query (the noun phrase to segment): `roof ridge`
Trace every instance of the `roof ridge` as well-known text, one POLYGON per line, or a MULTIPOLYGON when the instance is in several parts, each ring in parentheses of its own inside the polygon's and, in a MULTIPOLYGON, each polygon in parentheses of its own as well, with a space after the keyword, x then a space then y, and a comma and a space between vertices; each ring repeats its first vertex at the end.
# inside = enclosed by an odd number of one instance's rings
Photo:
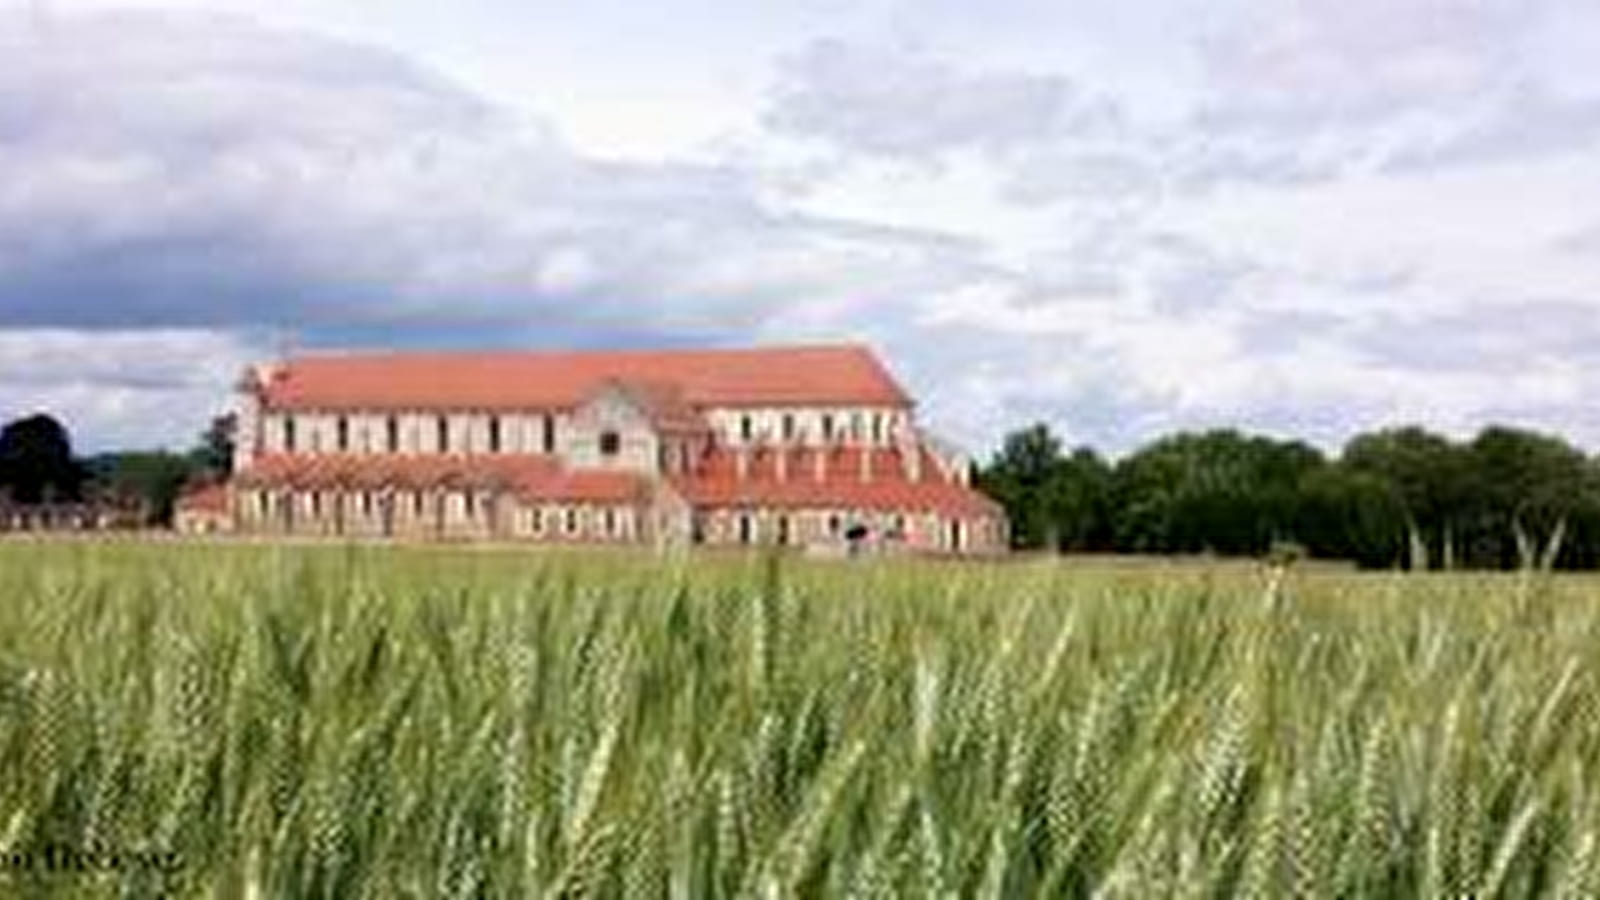
POLYGON ((281 364, 333 360, 359 360, 370 361, 411 358, 438 358, 461 359, 477 358, 667 356, 714 355, 754 355, 776 352, 857 351, 875 355, 870 344, 857 340, 830 341, 776 342, 729 346, 707 345, 672 345, 648 347, 589 348, 425 347, 404 349, 380 347, 336 347, 306 348, 277 360, 281 364))
POLYGON ((321 352, 292 358, 274 367, 274 377, 256 386, 269 408, 316 409, 565 408, 577 405, 596 387, 609 381, 630 392, 682 399, 692 406, 749 407, 799 405, 913 406, 911 399, 869 346, 855 343, 730 347, 553 351, 541 350, 394 350, 378 352, 321 352))

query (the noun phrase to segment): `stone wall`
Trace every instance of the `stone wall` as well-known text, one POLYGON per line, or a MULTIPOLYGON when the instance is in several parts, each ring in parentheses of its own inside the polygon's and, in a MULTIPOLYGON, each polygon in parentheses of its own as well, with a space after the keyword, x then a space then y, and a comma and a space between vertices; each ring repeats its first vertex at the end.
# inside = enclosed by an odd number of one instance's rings
MULTIPOLYGON (((241 420, 250 419, 255 440, 245 445, 239 460, 249 460, 256 445, 265 453, 379 454, 395 452, 407 454, 541 454, 547 452, 545 436, 548 418, 552 451, 559 453, 573 441, 571 414, 560 412, 485 412, 481 411, 397 412, 328 412, 310 411, 245 413, 254 406, 248 402, 241 405, 241 420), (294 440, 291 448, 288 434, 292 429, 294 440)), ((241 430, 241 441, 249 441, 250 435, 241 430)))
POLYGON ((950 517, 928 514, 853 510, 842 508, 798 509, 757 508, 743 509, 716 509, 696 513, 696 528, 702 542, 713 545, 790 546, 845 544, 851 529, 861 526, 868 531, 863 545, 877 549, 966 554, 984 554, 1002 551, 1006 545, 1003 523, 989 516, 950 517))
POLYGON ((650 538, 648 508, 639 504, 617 503, 525 502, 505 493, 461 490, 364 492, 325 490, 318 491, 252 488, 239 491, 237 513, 242 531, 324 537, 427 539, 485 539, 566 541, 639 542, 650 538))

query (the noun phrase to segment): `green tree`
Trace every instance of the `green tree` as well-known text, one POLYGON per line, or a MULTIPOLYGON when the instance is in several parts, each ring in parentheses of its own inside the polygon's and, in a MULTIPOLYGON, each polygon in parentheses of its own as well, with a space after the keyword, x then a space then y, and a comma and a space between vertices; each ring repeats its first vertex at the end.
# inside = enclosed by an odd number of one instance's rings
POLYGON ((1432 566, 1508 567, 1538 560, 1569 568, 1600 566, 1600 462, 1558 437, 1500 426, 1487 427, 1472 441, 1462 445, 1413 425, 1356 435, 1335 463, 1304 442, 1247 435, 1232 429, 1179 433, 1153 441, 1111 466, 1088 447, 1063 455, 1062 442, 1042 423, 1009 434, 1002 449, 980 475, 980 484, 1005 505, 1013 523, 1016 546, 1067 550, 1110 549, 1124 552, 1262 554, 1279 541, 1297 541, 1317 557, 1349 559, 1369 568, 1415 564, 1414 541, 1432 566))
POLYGON ((1111 466, 1091 447, 1078 447, 1068 456, 1058 459, 1045 483, 1043 505, 1054 536, 1054 546, 1061 551, 1088 551, 1109 549, 1111 536, 1108 521, 1112 474, 1111 466))
POLYGON ((1584 454, 1561 438, 1502 426, 1489 426, 1464 448, 1466 462, 1460 523, 1456 534, 1467 562, 1478 567, 1512 568, 1524 562, 1524 554, 1549 544, 1558 532, 1590 517, 1597 501, 1592 468, 1584 454))
POLYGON ((200 442, 190 453, 194 466, 210 478, 223 479, 231 475, 237 422, 235 414, 230 413, 214 417, 200 437, 200 442))
POLYGON ((1035 549, 1053 545, 1055 541, 1048 494, 1061 460, 1061 442, 1043 422, 1035 424, 1007 435, 999 453, 978 474, 977 485, 1005 508, 1011 523, 1012 544, 1019 548, 1035 549))
POLYGON ((1110 466, 1093 450, 1083 446, 1064 456, 1061 441, 1041 422, 1008 435, 1000 452, 979 472, 979 485, 1005 507, 1012 524, 1013 545, 1020 548, 1071 551, 1103 549, 1109 546, 1109 530, 1105 524, 1111 473, 1110 466))
POLYGON ((1457 536, 1464 527, 1472 488, 1469 477, 1470 464, 1464 452, 1447 438, 1413 425, 1358 435, 1348 442, 1341 457, 1341 465, 1351 471, 1372 475, 1388 483, 1400 498, 1408 534, 1415 533, 1427 548, 1429 557, 1436 564, 1456 556, 1459 543, 1457 536))
POLYGON ((1299 485, 1299 510, 1295 536, 1317 557, 1347 559, 1367 568, 1387 568, 1400 564, 1404 559, 1408 537, 1404 502, 1390 482, 1380 476, 1331 464, 1308 474, 1299 485))
POLYGON ((66 428, 54 418, 45 414, 36 414, 12 421, 0 429, 0 489, 8 492, 13 501, 25 504, 79 499, 85 474, 73 457, 70 436, 66 428))
POLYGON ((170 525, 176 499, 197 473, 192 456, 164 451, 135 451, 103 454, 92 458, 89 463, 97 490, 103 497, 114 502, 137 504, 144 510, 146 525, 170 525))
POLYGON ((1211 551, 1236 554, 1263 554, 1275 540, 1294 538, 1299 499, 1298 486, 1305 476, 1326 464, 1320 453, 1305 443, 1247 436, 1230 428, 1198 433, 1182 433, 1157 440, 1124 459, 1115 469, 1113 495, 1116 512, 1112 523, 1118 548, 1139 552, 1188 552, 1211 551))

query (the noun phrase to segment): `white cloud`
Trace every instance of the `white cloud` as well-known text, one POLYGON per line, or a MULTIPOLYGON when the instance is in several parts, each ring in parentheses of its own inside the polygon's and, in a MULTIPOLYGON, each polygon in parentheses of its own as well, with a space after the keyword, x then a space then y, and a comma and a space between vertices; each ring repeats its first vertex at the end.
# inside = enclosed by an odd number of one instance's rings
MULTIPOLYGON (((0 325, 16 334, 119 332, 142 328, 233 334, 286 330, 302 342, 339 345, 410 343, 587 343, 684 339, 735 340, 762 333, 866 336, 892 327, 899 308, 921 295, 974 276, 973 248, 933 233, 852 222, 771 206, 760 187, 735 168, 603 161, 577 154, 539 124, 522 122, 385 52, 231 19, 147 12, 0 20, 0 41, 8 60, 0 109, 0 325)), ((155 432, 134 414, 148 396, 78 361, 70 345, 46 341, 36 351, 69 355, 62 369, 81 373, 40 395, 56 403, 76 398, 94 434, 140 436, 155 432), (83 400, 98 383, 107 393, 92 403, 83 400)), ((0 352, 15 358, 31 338, 11 340, 0 352)))
POLYGON ((766 123, 777 131, 891 157, 922 158, 960 150, 1005 151, 1018 145, 1056 140, 1062 137, 1111 134, 1122 128, 1118 109, 1102 99, 1086 96, 1068 79, 1058 75, 968 70, 910 50, 892 50, 823 39, 809 45, 785 61, 766 123))
POLYGON ((578 323, 628 317, 637 328, 741 329, 745 321, 780 315, 799 297, 888 299, 939 268, 936 240, 770 209, 737 171, 698 165, 601 162, 576 154, 545 130, 510 120, 471 97, 385 53, 230 20, 145 13, 58 18, 45 27, 12 19, 2 37, 10 72, 26 74, 0 100, 7 165, 0 172, 0 324, 111 328, 136 320, 158 325, 426 328, 467 324, 517 333, 555 317, 578 323))
POLYGON ((264 348, 236 335, 198 330, 129 330, 86 332, 53 329, 0 331, 0 421, 42 412, 53 415, 67 426, 79 451, 124 447, 188 449, 213 415, 222 412, 226 394, 250 361, 260 358, 264 348))
MULTIPOLYGON (((1548 23, 1596 20, 1592 8, 1569 2, 1433 0, 1399 6, 1378 0, 1339 3, 1217 4, 1207 18, 1167 15, 1172 30, 1190 35, 1190 61, 1173 57, 1173 70, 1199 76, 1158 96, 1167 115, 1150 115, 1137 91, 1112 94, 1115 129, 1063 129, 1049 86, 1095 85, 1082 70, 1010 67, 990 54, 920 54, 911 68, 897 47, 853 48, 849 71, 911 71, 918 86, 953 85, 955 113, 976 108, 1005 122, 965 128, 941 124, 937 91, 908 90, 899 76, 849 95, 862 78, 818 74, 811 92, 794 82, 809 70, 791 67, 774 100, 782 123, 802 112, 805 136, 826 141, 836 159, 805 195, 812 209, 917 221, 907 210, 940 210, 943 222, 983 241, 1012 271, 983 291, 929 297, 926 321, 1008 361, 968 379, 974 397, 989 391, 1019 421, 1038 416, 1123 446, 1158 429, 1212 423, 1295 430, 1335 445, 1353 430, 1407 418, 1454 430, 1520 409, 1549 429, 1580 428, 1586 332, 1574 323, 1599 311, 1600 263, 1587 251, 1594 219, 1576 198, 1600 194, 1591 146, 1600 134, 1592 62, 1565 70, 1539 64, 1538 52, 1556 42, 1548 23), (885 175, 879 159, 935 160, 905 181, 885 175), (1530 327, 1518 315, 1543 315, 1552 327, 1530 327), (1492 340, 1471 339, 1475 327, 1494 331, 1492 340), (979 95, 999 84, 989 105, 979 95)), ((1154 20, 1174 4, 1134 3, 1154 20)), ((1182 43, 1167 32, 1148 46, 1182 43)))
MULTIPOLYGON (((1460 430, 1493 416, 1583 433, 1596 284, 1595 220, 1582 199, 1600 193, 1600 65, 1600 14, 1575 0, 1136 1, 1093 9, 1006 0, 983 9, 936 0, 785 10, 784 28, 742 14, 722 30, 687 27, 702 0, 668 0, 637 17, 617 4, 516 12, 469 4, 434 44, 423 25, 438 15, 410 2, 367 32, 352 14, 296 0, 270 15, 405 45, 407 54, 243 20, 157 12, 57 16, 47 32, 0 13, 0 325, 0 369, 53 373, 20 389, 0 381, 0 409, 41 399, 83 410, 84 432, 105 441, 185 440, 221 398, 194 385, 133 387, 87 362, 90 344, 154 327, 223 342, 191 353, 231 365, 278 325, 316 343, 593 343, 854 337, 878 342, 938 426, 979 448, 1032 418, 1048 418, 1073 437, 1121 450, 1168 428, 1228 423, 1338 442, 1352 430, 1404 419, 1460 430), (570 18, 573 48, 597 43, 611 26, 670 23, 682 46, 623 33, 602 66, 552 52, 516 54, 488 24, 507 18, 549 25, 570 18), (471 92, 411 61, 419 54, 469 76, 471 92), (17 363, 41 328, 72 336, 17 363), (718 126, 732 129, 711 151, 683 150, 718 126)), ((245 8, 232 0, 190 0, 190 5, 245 8)))

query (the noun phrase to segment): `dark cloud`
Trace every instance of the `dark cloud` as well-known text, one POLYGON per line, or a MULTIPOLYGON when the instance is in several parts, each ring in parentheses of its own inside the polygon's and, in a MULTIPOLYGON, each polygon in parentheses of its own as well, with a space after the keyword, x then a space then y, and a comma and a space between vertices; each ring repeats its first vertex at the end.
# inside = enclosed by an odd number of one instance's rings
POLYGON ((992 274, 975 242, 934 233, 832 219, 771 206, 752 177, 732 166, 606 162, 575 153, 542 124, 514 119, 404 59, 372 48, 217 17, 148 13, 37 18, 0 13, 0 415, 30 407, 68 411, 94 446, 182 441, 218 409, 243 360, 289 347, 650 345, 849 336, 874 339, 905 330, 925 297, 992 274))
POLYGON ((228 19, 145 13, 36 20, 14 15, 1 21, 0 46, 7 58, 0 115, 0 327, 106 329, 128 327, 291 328, 308 341, 366 332, 390 343, 416 333, 475 333, 480 340, 556 332, 748 333, 806 300, 811 312, 860 303, 890 304, 961 275, 968 251, 937 235, 873 228, 770 209, 738 170, 705 166, 608 163, 575 154, 538 123, 515 122, 446 82, 381 51, 228 19))

